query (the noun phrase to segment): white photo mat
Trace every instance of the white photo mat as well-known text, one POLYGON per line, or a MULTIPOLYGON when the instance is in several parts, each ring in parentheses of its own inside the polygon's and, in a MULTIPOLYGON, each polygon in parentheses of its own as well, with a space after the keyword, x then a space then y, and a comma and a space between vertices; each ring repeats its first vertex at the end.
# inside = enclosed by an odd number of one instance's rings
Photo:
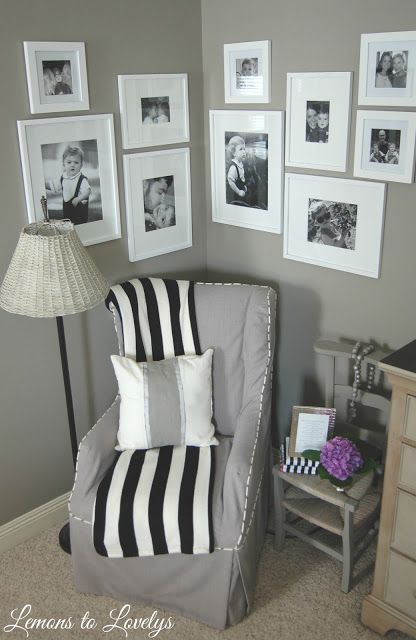
MULTIPOLYGON (((385 197, 386 185, 381 183, 299 174, 287 173, 285 187, 284 257, 289 259, 375 278, 379 278, 383 235, 385 197), (327 203, 336 203, 347 204, 356 214, 356 220, 353 230, 354 234, 353 249, 308 240, 309 231, 308 226, 311 208, 320 202, 327 203)), ((340 230, 331 218, 329 224, 334 223, 333 231, 340 230)))
POLYGON ((192 246, 192 209, 191 198, 190 153, 188 148, 176 148, 171 150, 156 151, 125 155, 123 159, 128 237, 129 260, 132 262, 171 252, 178 251, 192 246), (175 210, 175 223, 171 226, 146 231, 145 214, 145 202, 143 181, 147 181, 164 176, 173 176, 174 196, 167 196, 167 203, 173 205, 175 210))
POLYGON ((381 111, 357 110, 354 167, 354 176, 386 181, 412 183, 414 179, 415 151, 416 139, 416 112, 381 111), (373 144, 378 138, 376 133, 380 131, 384 131, 387 145, 392 141, 396 147, 387 157, 386 161, 381 162, 371 161, 373 144), (392 164, 387 161, 393 158, 393 152, 397 159, 397 164, 392 164))
POLYGON ((358 98, 358 105, 392 106, 416 106, 416 31, 404 31, 396 32, 365 34, 361 34, 360 63, 358 98), (377 62, 384 52, 388 52, 393 56, 397 53, 405 53, 405 60, 406 78, 405 87, 376 87, 377 62))
POLYGON ((140 75, 118 75, 119 98, 121 117, 123 148, 129 149, 187 142, 189 140, 188 79, 187 74, 144 74, 140 75))
POLYGON ((271 41, 261 41, 224 44, 224 85, 225 103, 270 103, 271 41), (242 63, 246 60, 254 61, 252 67, 246 65, 249 75, 245 75, 242 63))
MULTIPOLYGON (((76 225, 76 229, 82 242, 85 246, 112 240, 121 237, 117 172, 114 139, 113 114, 94 115, 41 119, 17 122, 26 201, 29 222, 44 220, 40 202, 41 196, 47 196, 46 188, 43 149, 48 145, 56 147, 57 153, 55 163, 57 180, 62 172, 62 149, 68 144, 73 144, 79 141, 93 141, 98 161, 96 169, 101 211, 101 219, 83 224, 76 225)), ((93 189, 92 202, 96 195, 93 189)))
MULTIPOLYGON (((85 110, 89 110, 89 102, 85 47, 84 42, 33 42, 25 41, 24 46, 24 51, 29 99, 31 114, 85 110), (45 71, 44 66, 53 67, 53 62, 63 64, 66 60, 69 65, 71 72, 71 93, 52 95, 46 95, 44 77, 45 71)), ((48 67, 47 72, 51 73, 53 71, 48 67)))
POLYGON ((351 72, 318 72, 314 73, 287 73, 286 153, 285 164, 292 167, 303 167, 318 170, 345 172, 347 167, 348 141, 349 141, 352 76, 351 72), (309 105, 316 104, 324 104, 329 113, 328 122, 328 134, 326 143, 312 142, 307 140, 307 110, 309 105))
POLYGON ((211 191, 212 195, 212 218, 215 222, 259 230, 278 234, 282 232, 283 192, 283 158, 284 136, 284 111, 246 111, 210 110, 211 191), (267 209, 241 206, 227 203, 227 188, 226 137, 229 132, 235 132, 241 134, 247 141, 251 136, 267 137, 267 184, 265 188, 267 192, 267 209))

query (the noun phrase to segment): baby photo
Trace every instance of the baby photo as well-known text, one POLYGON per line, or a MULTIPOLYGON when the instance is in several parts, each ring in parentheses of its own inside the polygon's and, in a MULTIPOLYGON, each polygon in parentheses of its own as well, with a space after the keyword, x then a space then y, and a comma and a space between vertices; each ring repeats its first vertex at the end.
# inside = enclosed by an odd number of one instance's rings
POLYGON ((369 161, 374 163, 399 164, 400 152, 400 145, 401 131, 399 130, 387 129, 371 129, 371 141, 369 157, 369 161))
POLYGON ((329 123, 330 101, 325 101, 319 102, 313 101, 306 101, 306 142, 328 143, 329 137, 329 123))
POLYGON ((97 139, 74 141, 41 145, 41 151, 47 201, 49 214, 51 219, 68 219, 76 225, 103 220, 100 180, 98 162, 97 139))
POLYGON ((258 58, 240 58, 236 60, 236 88, 247 88, 257 86, 257 79, 253 79, 253 75, 254 77, 258 76, 258 58))
POLYGON ((236 205, 266 210, 268 206, 268 134, 243 133, 239 132, 225 132, 225 159, 226 203, 236 205))
POLYGON ((375 88, 382 89, 401 89, 406 88, 407 82, 408 58, 408 50, 404 51, 377 51, 376 57, 375 88))
POLYGON ((141 98, 141 105, 142 123, 151 125, 154 124, 170 123, 170 111, 169 96, 163 96, 161 97, 153 97, 141 98))
POLYGON ((43 60, 42 63, 43 75, 44 95, 47 96, 73 94, 72 81, 71 62, 67 60, 51 61, 53 60, 43 60))
POLYGON ((309 242, 317 243, 350 250, 355 250, 355 245, 357 218, 357 205, 353 204, 315 199, 309 199, 308 216, 308 228, 307 237, 309 242))
POLYGON ((170 227, 176 225, 175 202, 174 175, 166 176, 143 180, 143 191, 145 230, 147 232, 170 227))

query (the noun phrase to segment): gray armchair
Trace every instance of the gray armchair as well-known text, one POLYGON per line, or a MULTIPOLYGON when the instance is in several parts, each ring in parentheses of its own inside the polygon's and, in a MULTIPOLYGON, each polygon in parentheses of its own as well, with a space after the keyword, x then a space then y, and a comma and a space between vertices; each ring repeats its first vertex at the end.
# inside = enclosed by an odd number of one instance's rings
MULTIPOLYGON (((97 555, 92 542, 92 513, 97 486, 113 460, 118 424, 118 398, 82 441, 79 451, 75 483, 70 501, 70 521, 72 556, 75 585, 79 591, 116 597, 127 602, 143 602, 170 609, 220 629, 237 623, 249 612, 253 601, 257 563, 265 535, 271 467, 270 427, 272 362, 274 348, 276 295, 271 288, 252 285, 197 283, 195 287, 195 306, 202 351, 214 346, 213 385, 214 419, 220 444, 215 451, 216 468, 213 499, 213 517, 215 552, 203 555, 177 554, 130 558, 109 558, 97 555)), ((122 333, 118 329, 120 349, 123 354, 122 333)), ((115 312, 116 329, 119 321, 115 312)))

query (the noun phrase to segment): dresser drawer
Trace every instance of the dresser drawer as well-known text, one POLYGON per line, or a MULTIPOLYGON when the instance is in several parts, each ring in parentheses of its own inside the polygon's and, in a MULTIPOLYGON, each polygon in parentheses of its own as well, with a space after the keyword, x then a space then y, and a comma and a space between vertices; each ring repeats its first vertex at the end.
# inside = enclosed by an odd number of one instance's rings
POLYGON ((406 409, 405 426, 404 432, 407 437, 413 439, 416 443, 416 397, 409 395, 407 397, 406 409))
POLYGON ((385 598, 388 603, 410 616, 416 620, 416 563, 393 552, 391 552, 386 584, 385 598))
MULTIPOLYGON (((406 446, 408 445, 403 445, 402 447, 400 468, 399 477, 399 483, 404 486, 416 492, 416 447, 406 446)), ((415 534, 416 537, 416 531, 415 534)))
POLYGON ((392 546, 397 550, 416 560, 416 497, 399 489, 398 494, 396 514, 393 531, 392 546))

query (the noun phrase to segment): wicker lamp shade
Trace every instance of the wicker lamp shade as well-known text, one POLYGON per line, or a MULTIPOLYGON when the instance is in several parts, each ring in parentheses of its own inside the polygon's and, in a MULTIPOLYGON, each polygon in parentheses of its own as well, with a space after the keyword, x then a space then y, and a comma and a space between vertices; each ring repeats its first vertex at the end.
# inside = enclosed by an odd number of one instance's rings
POLYGON ((103 301, 109 290, 109 285, 83 246, 71 222, 65 220, 54 222, 31 223, 23 228, 16 248, 0 290, 0 306, 9 312, 34 317, 54 317, 77 313, 90 309, 103 301))

